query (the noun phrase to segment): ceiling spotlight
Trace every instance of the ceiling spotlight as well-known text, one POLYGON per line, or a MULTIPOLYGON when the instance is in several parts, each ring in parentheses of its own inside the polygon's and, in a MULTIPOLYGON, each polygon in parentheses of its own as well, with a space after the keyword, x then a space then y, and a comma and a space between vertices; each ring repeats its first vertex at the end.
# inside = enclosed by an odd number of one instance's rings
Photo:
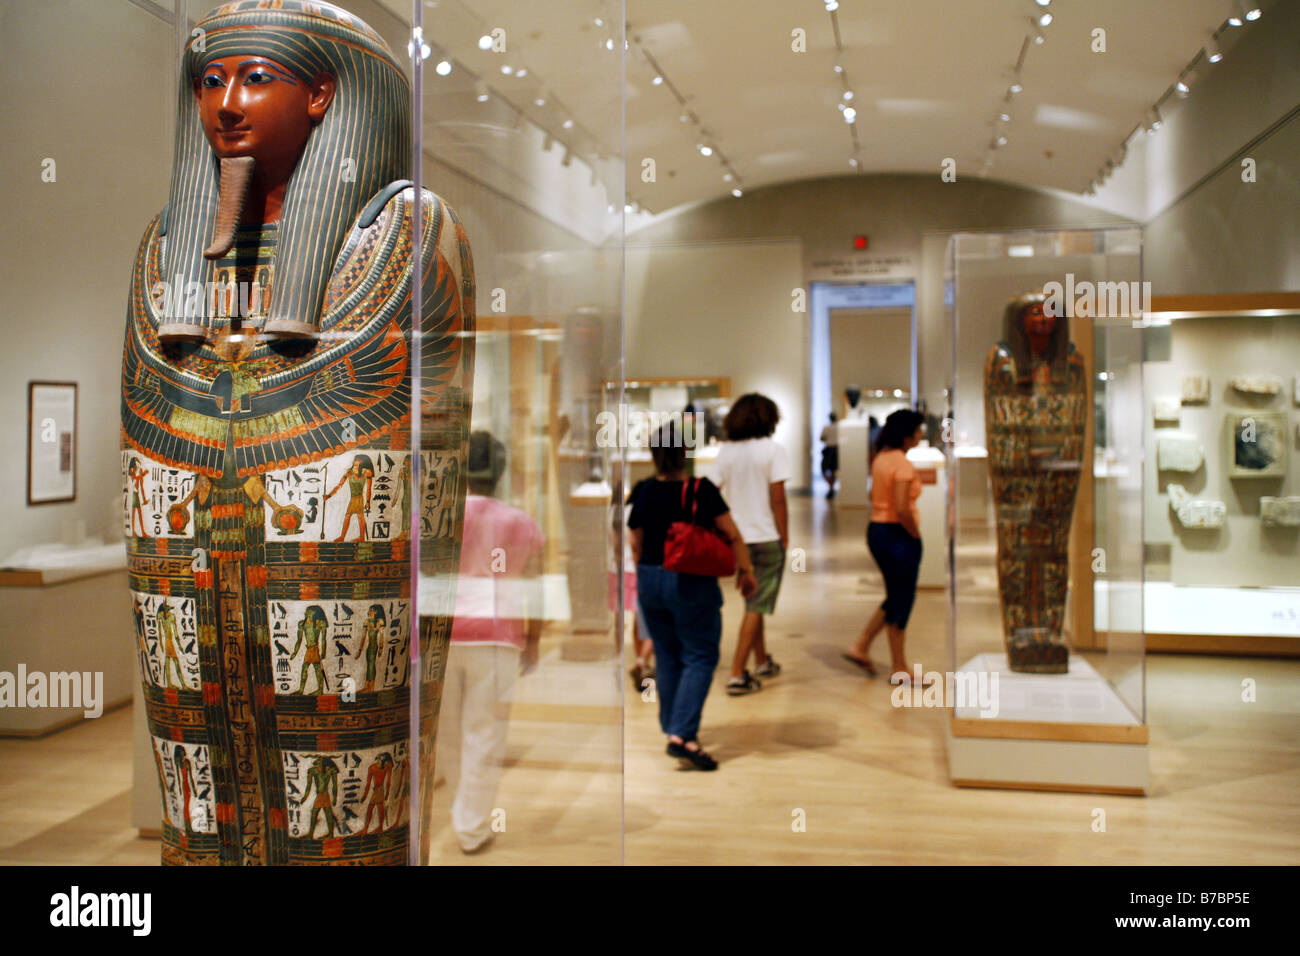
POLYGON ((1008 88, 1008 93, 1012 95, 1019 94, 1023 89, 1023 87, 1017 78, 1008 88))
POLYGON ((837 10, 839 6, 838 0, 825 0, 825 8, 827 12, 833 12, 837 10))
POLYGON ((493 45, 493 38, 487 34, 483 34, 478 41, 478 48, 483 51, 487 51, 491 49, 493 45))
POLYGON ((562 127, 566 130, 572 129, 574 125, 574 121, 570 118, 566 118, 562 123, 562 127))
POLYGON ((689 123, 691 120, 691 114, 687 111, 683 111, 679 116, 680 122, 685 123, 689 123))
POLYGON ((855 94, 850 90, 845 90, 842 98, 846 101, 853 101, 855 94))
POLYGON ((633 210, 633 206, 629 203, 624 205, 624 213, 628 215, 632 214, 633 210))
POLYGON ((605 40, 604 46, 606 50, 611 51, 614 49, 614 41, 611 37, 605 40))
POLYGON ((846 107, 843 111, 844 120, 850 124, 854 123, 856 116, 856 110, 852 107, 846 107))
POLYGON ((1001 135, 996 138, 995 142, 997 147, 1001 147, 1006 145, 1008 141, 1007 136, 1001 135))
POLYGON ((706 144, 699 144, 697 148, 702 156, 707 157, 711 156, 713 152, 712 147, 706 144))
POLYGON ((842 64, 836 63, 833 68, 834 72, 838 74, 843 73, 843 69, 842 64))
POLYGON ((527 68, 521 68, 515 72, 515 76, 518 78, 523 78, 527 76, 528 72, 527 68))
POLYGON ((512 75, 514 71, 512 67, 508 64, 503 64, 501 67, 501 72, 505 75, 512 75))
POLYGON ((595 17, 593 23, 598 27, 604 27, 604 22, 601 17, 595 17))
POLYGON ((664 77, 660 74, 656 74, 651 83, 656 86, 662 85, 664 81, 664 77))
POLYGON ((855 157, 851 157, 849 160, 849 165, 853 168, 858 168, 859 164, 859 160, 855 157))
POLYGON ((441 76, 448 76, 452 71, 452 64, 449 60, 443 59, 438 62, 435 67, 435 72, 441 76))
POLYGON ((1041 27, 1045 27, 1049 25, 1053 22, 1053 17, 1051 13, 1044 12, 1038 19, 1038 23, 1041 27))
POLYGON ((1217 63, 1222 60, 1222 53, 1215 38, 1211 36, 1205 45, 1204 50, 1208 62, 1212 64, 1217 63))
POLYGON ((1175 91, 1177 96, 1181 98, 1186 98, 1190 92, 1190 88, 1184 79, 1180 78, 1175 85, 1175 91))
POLYGON ((549 94, 549 90, 544 86, 538 93, 534 100, 534 104, 538 107, 543 107, 546 105, 549 94))
POLYGON ((724 182, 729 182, 733 181, 734 177, 731 172, 725 172, 722 178, 723 178, 724 182))
POLYGON ((1162 119, 1159 111, 1157 107, 1153 106, 1148 112, 1144 122, 1144 126, 1148 135, 1152 135, 1162 127, 1162 119))
POLYGON ((1233 0, 1232 7, 1227 21, 1230 26, 1235 27, 1240 27, 1244 25, 1245 19, 1245 14, 1241 0, 1233 0))
POLYGON ((1045 34, 1039 23, 1031 18, 1030 22, 1035 44, 1040 45, 1045 42, 1045 34))
POLYGON ((481 103, 487 102, 489 98, 489 92, 485 83, 479 80, 475 85, 476 97, 477 101, 481 103))
POLYGON ((1005 123, 1009 123, 1011 120, 1011 115, 1007 112, 1004 111, 999 114, 998 118, 1001 122, 1005 123))
POLYGON ((1262 8, 1253 2, 1246 13, 1246 20, 1253 22, 1259 19, 1262 15, 1262 8))
POLYGON ((1051 0, 1036 0, 1037 4, 1042 7, 1046 7, 1050 5, 1051 0))
POLYGON ((740 198, 743 194, 743 190, 738 187, 732 189, 731 193, 733 197, 740 198))

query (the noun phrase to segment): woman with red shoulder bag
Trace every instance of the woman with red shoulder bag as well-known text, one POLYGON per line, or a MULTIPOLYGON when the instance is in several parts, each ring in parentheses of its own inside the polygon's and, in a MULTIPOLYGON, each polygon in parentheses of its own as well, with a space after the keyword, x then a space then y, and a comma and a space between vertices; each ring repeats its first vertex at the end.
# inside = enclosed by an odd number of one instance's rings
POLYGON ((637 591, 642 613, 655 647, 657 692, 661 727, 668 738, 667 753, 704 770, 716 770, 717 762, 699 746, 698 735, 702 711, 719 658, 722 594, 716 574, 725 568, 714 544, 703 536, 716 534, 729 546, 734 561, 736 588, 747 597, 757 588, 749 553, 718 489, 707 479, 688 479, 685 472, 686 452, 680 427, 671 422, 654 434, 651 449, 657 480, 641 482, 633 494, 628 522, 633 555, 637 563, 637 591), (670 566, 689 568, 700 573, 672 570, 670 566))

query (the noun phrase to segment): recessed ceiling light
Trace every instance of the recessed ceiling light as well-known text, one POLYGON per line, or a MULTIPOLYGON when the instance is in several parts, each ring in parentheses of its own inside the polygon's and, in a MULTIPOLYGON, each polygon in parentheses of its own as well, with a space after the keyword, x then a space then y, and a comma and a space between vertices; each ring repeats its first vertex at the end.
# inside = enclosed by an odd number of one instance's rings
POLYGON ((1212 35, 1205 45, 1204 49, 1208 62, 1212 64, 1220 62, 1223 57, 1216 39, 1212 35))
POLYGON ((849 165, 854 168, 857 168, 859 165, 859 160, 855 157, 851 157, 849 160, 849 165))
POLYGON ((477 101, 481 103, 489 101, 489 92, 486 84, 479 80, 475 85, 477 101))
POLYGON ((707 157, 711 156, 713 152, 713 148, 706 144, 699 144, 698 149, 702 156, 707 157))
POLYGON ((856 116, 856 110, 852 107, 848 107, 843 110, 844 121, 850 124, 854 123, 856 116))
POLYGON ((855 94, 850 90, 846 90, 843 94, 843 99, 846 101, 852 101, 855 94))
POLYGON ((528 72, 527 68, 521 68, 515 72, 515 76, 518 78, 522 78, 527 76, 528 72))
POLYGON ((1012 83, 1008 88, 1008 92, 1013 95, 1020 93, 1023 89, 1022 84, 1017 80, 1012 83))
POLYGON ((441 76, 448 76, 452 71, 452 63, 445 59, 438 61, 435 67, 435 72, 441 76))
POLYGON ((571 119, 565 119, 562 124, 562 127, 567 130, 572 129, 574 125, 574 121, 571 119))
POLYGON ((1004 111, 999 114, 999 120, 1004 123, 1008 123, 1011 119, 1011 115, 1007 112, 1004 111))
POLYGON ((1186 80, 1180 78, 1175 85, 1175 93, 1181 98, 1186 98, 1190 92, 1190 86, 1184 81, 1186 80))
POLYGON ((733 181, 734 177, 732 173, 728 172, 722 176, 724 182, 729 182, 733 181))
POLYGON ((995 142, 999 147, 1007 145, 1008 140, 1006 136, 998 136, 995 142))
POLYGON ((743 190, 738 187, 732 189, 731 193, 734 197, 739 198, 743 195, 743 190))
POLYGON ((501 72, 506 75, 513 75, 513 68, 508 64, 503 64, 501 67, 501 72))
POLYGON ((1233 27, 1240 27, 1244 25, 1245 19, 1245 13, 1242 5, 1241 0, 1233 0, 1232 7, 1227 20, 1228 24, 1233 27))
POLYGON ((493 42, 493 38, 487 34, 483 34, 478 41, 478 46, 480 50, 486 51, 492 48, 493 42))
POLYGON ((1049 13, 1045 12, 1038 19, 1039 26, 1045 27, 1049 25, 1053 22, 1053 15, 1049 13))
POLYGON ((660 74, 656 74, 651 83, 656 86, 662 85, 664 81, 664 77, 660 74))

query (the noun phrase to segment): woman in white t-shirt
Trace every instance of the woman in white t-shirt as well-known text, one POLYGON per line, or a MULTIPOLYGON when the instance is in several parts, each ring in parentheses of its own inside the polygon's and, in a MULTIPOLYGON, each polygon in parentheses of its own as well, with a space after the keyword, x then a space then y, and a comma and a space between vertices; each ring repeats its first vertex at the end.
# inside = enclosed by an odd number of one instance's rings
POLYGON ((732 406, 723 423, 727 439, 720 449, 714 472, 714 481, 722 491, 751 556, 758 587, 747 600, 726 693, 737 697, 762 688, 758 677, 776 677, 781 668, 766 651, 763 616, 773 613, 780 587, 788 539, 788 512, 784 484, 792 477, 788 452, 771 438, 781 415, 774 401, 754 392, 740 397, 732 406), (745 665, 752 650, 756 665, 752 675, 745 665))

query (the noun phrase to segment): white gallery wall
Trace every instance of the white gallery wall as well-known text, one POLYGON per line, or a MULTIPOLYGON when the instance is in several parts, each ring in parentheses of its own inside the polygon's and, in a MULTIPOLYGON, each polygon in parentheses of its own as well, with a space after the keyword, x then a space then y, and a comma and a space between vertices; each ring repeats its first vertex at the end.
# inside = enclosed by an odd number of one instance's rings
POLYGON ((0 233, 0 323, 5 341, 0 353, 0 393, 6 413, 0 418, 0 445, 11 450, 0 465, 0 560, 19 547, 59 540, 66 522, 84 522, 86 534, 120 537, 121 502, 119 463, 120 374, 127 296, 133 262, 144 229, 165 203, 170 173, 175 92, 171 25, 126 0, 49 0, 43 3, 0 3, 0 35, 9 38, 0 57, 0 87, 6 92, 6 133, 0 146, 0 174, 12 227, 0 233), (34 379, 76 381, 79 387, 76 502, 28 507, 26 501, 27 382, 34 379), (54 182, 42 180, 45 160, 53 160, 54 182))
POLYGON ((802 286, 801 243, 793 240, 692 243, 649 246, 629 245, 626 251, 626 377, 730 377, 733 397, 755 390, 771 397, 781 409, 782 419, 775 436, 790 453, 794 470, 791 487, 809 487, 808 376, 807 313, 792 312, 792 290, 802 286))

